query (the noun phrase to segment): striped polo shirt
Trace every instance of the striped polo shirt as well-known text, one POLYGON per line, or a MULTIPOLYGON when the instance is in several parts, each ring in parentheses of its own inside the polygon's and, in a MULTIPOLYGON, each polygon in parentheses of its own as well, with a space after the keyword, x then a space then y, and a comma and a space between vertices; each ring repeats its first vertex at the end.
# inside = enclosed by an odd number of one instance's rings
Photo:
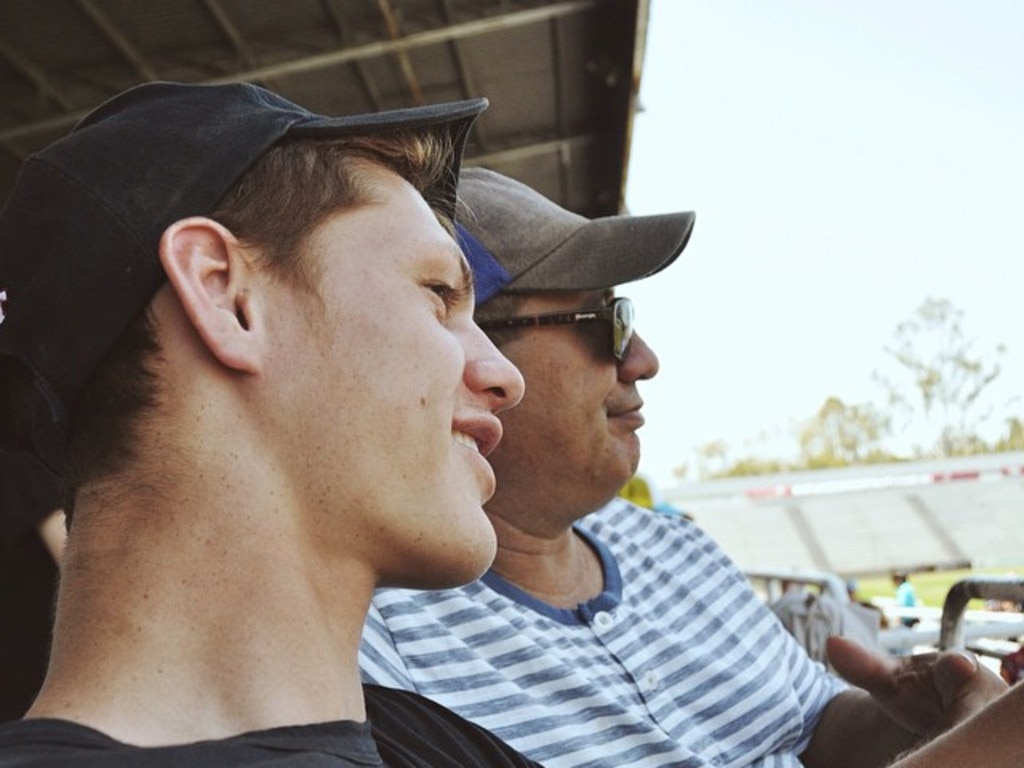
POLYGON ((571 610, 544 604, 492 573, 463 588, 425 592, 390 588, 376 592, 364 633, 360 661, 365 681, 416 691, 441 703, 490 730, 547 768, 594 767, 800 766, 798 756, 806 747, 824 707, 844 685, 807 656, 756 596, 742 574, 717 545, 694 523, 666 517, 618 499, 578 523, 577 530, 599 555, 606 579, 603 593, 571 610))

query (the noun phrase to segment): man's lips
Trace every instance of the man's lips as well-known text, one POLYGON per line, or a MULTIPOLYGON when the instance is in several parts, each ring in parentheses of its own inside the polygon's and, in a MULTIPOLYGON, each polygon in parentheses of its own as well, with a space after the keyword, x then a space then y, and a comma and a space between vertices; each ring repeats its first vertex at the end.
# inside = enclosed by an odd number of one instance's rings
POLYGON ((644 425, 645 421, 642 411, 643 402, 628 407, 609 410, 608 414, 608 418, 627 425, 634 429, 638 428, 644 425))
POLYGON ((478 423, 473 427, 468 427, 463 423, 463 429, 453 427, 452 432, 453 441, 467 451, 481 484, 481 503, 486 502, 493 494, 495 490, 495 478, 493 469, 485 457, 499 442, 501 435, 501 423, 494 419, 498 429, 493 428, 489 425, 478 423), (464 430, 473 429, 472 433, 464 430))
POLYGON ((457 443, 476 450, 483 456, 489 455, 500 441, 502 434, 502 424, 494 415, 487 414, 471 418, 456 419, 452 426, 452 434, 457 443))

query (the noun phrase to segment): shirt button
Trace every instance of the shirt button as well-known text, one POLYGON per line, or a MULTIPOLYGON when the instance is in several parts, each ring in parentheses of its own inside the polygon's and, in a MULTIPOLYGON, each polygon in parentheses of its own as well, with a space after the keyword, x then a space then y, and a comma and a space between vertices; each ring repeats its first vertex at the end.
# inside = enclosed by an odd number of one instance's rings
POLYGON ((614 618, 609 612, 601 611, 594 615, 594 622, 599 628, 604 629, 611 627, 614 623, 614 618))
POLYGON ((652 670, 649 670, 643 674, 643 682, 646 689, 650 691, 656 689, 659 681, 657 673, 652 670))

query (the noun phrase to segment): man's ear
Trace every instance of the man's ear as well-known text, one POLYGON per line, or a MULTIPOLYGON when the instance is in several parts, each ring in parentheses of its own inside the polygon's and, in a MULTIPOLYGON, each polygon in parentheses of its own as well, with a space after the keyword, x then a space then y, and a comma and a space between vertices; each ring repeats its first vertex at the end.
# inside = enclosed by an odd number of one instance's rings
POLYGON ((258 339, 252 328, 252 308, 249 290, 253 272, 237 238, 227 229, 217 222, 205 217, 191 217, 177 221, 165 230, 160 240, 159 253, 164 270, 189 320, 208 349, 225 366, 243 372, 255 372, 259 369, 258 339))

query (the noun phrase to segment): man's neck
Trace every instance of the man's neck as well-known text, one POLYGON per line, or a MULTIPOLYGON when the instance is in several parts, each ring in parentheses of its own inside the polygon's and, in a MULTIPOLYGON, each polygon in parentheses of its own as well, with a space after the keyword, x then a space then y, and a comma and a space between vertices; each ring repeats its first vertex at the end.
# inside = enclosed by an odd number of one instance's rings
MULTIPOLYGON (((345 719, 365 720, 356 655, 373 583, 358 565, 315 563, 315 558, 284 543, 269 548, 266 541, 287 542, 288 538, 264 529, 249 529, 226 510, 207 507, 203 513, 187 515, 188 525, 154 523, 160 535, 147 538, 145 527, 129 514, 115 519, 132 521, 123 535, 90 529, 87 512, 76 518, 69 542, 59 603, 50 671, 29 717, 56 717, 81 722, 126 743, 145 745, 185 743, 285 725, 345 719)), ((156 521, 183 514, 172 505, 152 505, 146 510, 156 521)), ((249 507, 250 520, 274 519, 273 512, 249 507)))
POLYGON ((570 528, 552 538, 535 536, 514 527, 499 518, 492 517, 498 536, 498 551, 491 570, 498 575, 541 601, 558 608, 572 608, 597 596, 604 589, 604 576, 599 556, 582 537, 570 528))

